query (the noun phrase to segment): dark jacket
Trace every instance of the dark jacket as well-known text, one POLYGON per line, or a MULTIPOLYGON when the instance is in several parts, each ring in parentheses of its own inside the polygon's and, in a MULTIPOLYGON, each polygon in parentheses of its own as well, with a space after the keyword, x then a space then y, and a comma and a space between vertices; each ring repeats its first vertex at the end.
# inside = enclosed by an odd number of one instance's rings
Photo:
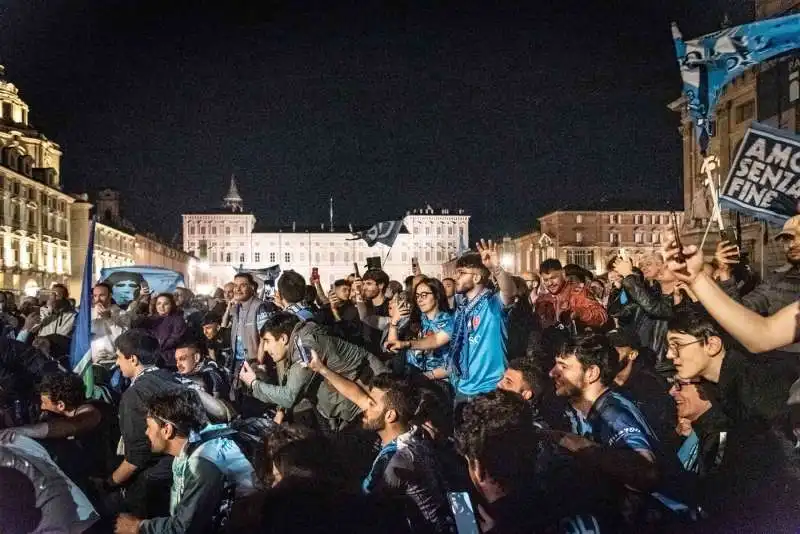
POLYGON ((324 324, 329 327, 332 334, 352 344, 363 347, 364 341, 363 325, 356 306, 351 302, 344 302, 337 310, 340 320, 336 320, 331 309, 330 304, 326 304, 321 311, 324 324))
POLYGON ((663 295, 658 283, 648 288, 644 279, 641 275, 635 273, 625 277, 621 283, 628 297, 628 303, 619 311, 617 316, 621 326, 631 325, 638 334, 641 344, 654 352, 657 363, 665 360, 666 352, 666 338, 668 321, 673 317, 673 299, 671 295, 663 295))
POLYGON ((140 326, 150 332, 159 341, 159 348, 166 365, 174 368, 175 362, 175 350, 179 342, 186 332, 187 328, 186 323, 183 317, 180 313, 175 313, 165 316, 151 316, 144 318, 140 326))
POLYGON ((387 371, 385 365, 373 355, 362 348, 346 342, 336 337, 329 335, 325 327, 311 322, 301 322, 295 328, 289 340, 289 352, 285 360, 278 364, 279 385, 274 385, 258 380, 252 384, 253 396, 262 402, 276 404, 285 409, 290 410, 306 397, 314 403, 318 412, 331 423, 331 428, 335 430, 341 428, 356 417, 360 411, 358 407, 340 394, 318 375, 301 364, 301 358, 296 344, 298 337, 307 349, 316 351, 331 370, 350 380, 354 380, 387 371))

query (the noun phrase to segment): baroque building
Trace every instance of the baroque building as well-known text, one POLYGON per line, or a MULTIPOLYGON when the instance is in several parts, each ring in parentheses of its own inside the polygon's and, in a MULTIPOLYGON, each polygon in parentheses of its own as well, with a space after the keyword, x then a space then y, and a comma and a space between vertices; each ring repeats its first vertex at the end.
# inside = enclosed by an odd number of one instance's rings
POLYGON ((200 259, 197 277, 197 292, 207 293, 231 280, 237 268, 256 269, 278 265, 283 270, 294 270, 309 279, 313 268, 318 268, 324 288, 353 272, 355 263, 363 274, 367 258, 379 256, 384 269, 392 279, 402 280, 411 273, 411 258, 417 258, 422 272, 435 276, 441 276, 443 263, 457 254, 459 248, 469 242, 469 217, 462 210, 434 209, 429 206, 407 212, 404 218, 405 227, 390 250, 380 244, 369 248, 362 239, 353 239, 352 230, 365 230, 369 224, 351 228, 334 229, 323 224, 317 227, 275 226, 259 223, 253 213, 246 210, 233 177, 221 208, 183 215, 183 248, 200 259))
POLYGON ((69 215, 74 198, 63 192, 60 173, 61 148, 34 128, 29 119, 29 107, 20 97, 18 88, 6 78, 4 68, 0 65, 0 233, 2 240, 2 253, 0 257, 0 288, 34 296, 39 290, 48 288, 54 283, 68 283, 72 270, 69 215))

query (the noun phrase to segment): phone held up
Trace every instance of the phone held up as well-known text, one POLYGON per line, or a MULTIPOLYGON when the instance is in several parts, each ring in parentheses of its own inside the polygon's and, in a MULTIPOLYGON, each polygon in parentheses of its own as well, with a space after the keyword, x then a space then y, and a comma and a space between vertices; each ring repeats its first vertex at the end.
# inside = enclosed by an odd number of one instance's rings
MULTIPOLYGON (((738 242, 735 231, 731 228, 723 228, 720 232, 720 237, 721 241, 726 241, 732 245, 736 245, 738 242)), ((737 247, 737 254, 735 258, 737 260, 741 260, 740 252, 737 247)))
POLYGON ((307 366, 311 361, 311 354, 309 349, 303 343, 299 336, 295 340, 295 347, 297 348, 301 363, 303 366, 307 366))

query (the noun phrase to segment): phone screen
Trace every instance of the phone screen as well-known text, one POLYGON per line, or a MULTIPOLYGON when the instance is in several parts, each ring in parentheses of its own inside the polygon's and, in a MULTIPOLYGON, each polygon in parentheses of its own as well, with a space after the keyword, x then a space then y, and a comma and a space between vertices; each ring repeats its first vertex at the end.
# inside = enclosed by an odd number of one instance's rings
POLYGON ((680 233, 675 212, 671 213, 672 224, 672 228, 674 236, 675 243, 677 247, 678 251, 675 258, 679 262, 684 263, 685 259, 682 253, 683 247, 680 238, 680 233))
POLYGON ((480 534, 471 500, 467 492, 448 492, 448 500, 450 504, 451 510, 456 521, 458 534, 480 534))
POLYGON ((295 340, 295 345, 298 351, 299 356, 302 363, 306 365, 311 361, 311 356, 310 352, 307 347, 303 344, 301 339, 298 336, 295 340))

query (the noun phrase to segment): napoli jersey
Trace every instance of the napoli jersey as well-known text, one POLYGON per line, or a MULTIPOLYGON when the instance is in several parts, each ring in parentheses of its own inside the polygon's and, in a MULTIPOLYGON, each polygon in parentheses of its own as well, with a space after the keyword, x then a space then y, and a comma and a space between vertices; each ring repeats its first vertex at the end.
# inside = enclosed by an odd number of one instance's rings
POLYGON ((507 366, 507 312, 500 293, 495 293, 472 311, 467 319, 467 338, 461 347, 461 354, 453 354, 453 358, 459 358, 461 367, 467 371, 461 378, 450 375, 459 394, 471 396, 494 391, 507 366))
POLYGON ((603 445, 616 448, 628 448, 634 450, 645 450, 654 453, 658 442, 653 431, 638 408, 630 401, 620 394, 607 389, 594 403, 586 418, 582 418, 577 411, 570 409, 568 413, 573 432, 581 435, 603 445))
MULTIPOLYGON (((432 351, 407 350, 406 359, 407 363, 419 369, 423 372, 431 371, 438 368, 442 368, 446 366, 449 358, 449 343, 432 351)), ((443 332, 452 338, 454 317, 453 313, 445 311, 439 311, 433 319, 429 319, 426 314, 422 314, 421 337, 425 337, 432 336, 439 332, 443 332)))

